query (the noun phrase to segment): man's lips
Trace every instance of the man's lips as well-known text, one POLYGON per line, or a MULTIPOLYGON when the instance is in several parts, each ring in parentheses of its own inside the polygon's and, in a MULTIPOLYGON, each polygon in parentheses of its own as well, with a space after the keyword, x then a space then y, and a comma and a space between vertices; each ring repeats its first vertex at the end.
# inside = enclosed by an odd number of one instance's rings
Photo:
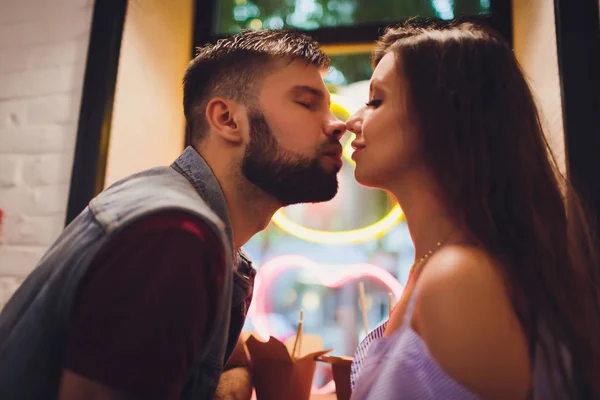
POLYGON ((341 158, 343 153, 343 149, 341 145, 326 150, 321 153, 325 156, 327 156, 335 158, 341 158))
POLYGON ((343 152, 341 145, 333 148, 330 148, 322 152, 322 156, 325 157, 330 160, 335 164, 337 169, 341 168, 343 164, 342 158, 343 152))
POLYGON ((329 152, 322 154, 325 156, 331 157, 334 158, 341 158, 342 156, 342 152, 340 151, 341 152, 335 151, 337 152, 329 152))

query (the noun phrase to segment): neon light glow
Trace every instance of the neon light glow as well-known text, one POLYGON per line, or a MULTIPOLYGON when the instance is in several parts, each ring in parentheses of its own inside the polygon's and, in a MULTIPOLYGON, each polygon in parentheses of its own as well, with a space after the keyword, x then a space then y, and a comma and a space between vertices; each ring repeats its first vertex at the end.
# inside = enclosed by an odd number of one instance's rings
POLYGON ((330 95, 331 101, 330 110, 340 119, 346 121, 356 110, 347 99, 343 96, 338 95, 333 93, 330 95))
POLYGON ((394 276, 380 267, 370 264, 353 264, 344 268, 344 275, 337 274, 320 266, 315 262, 305 257, 297 255, 286 255, 273 258, 259 268, 255 280, 254 299, 249 311, 249 316, 257 334, 267 341, 272 334, 267 317, 271 309, 268 298, 269 289, 276 278, 286 271, 299 268, 313 273, 321 285, 331 288, 338 288, 350 282, 363 278, 369 278, 380 282, 393 293, 396 299, 399 299, 403 291, 403 287, 394 276))
POLYGON ((399 206, 396 204, 388 214, 378 221, 371 225, 357 229, 342 231, 329 231, 317 230, 305 227, 293 221, 286 216, 282 210, 277 211, 271 219, 281 229, 301 239, 308 241, 326 244, 336 244, 359 243, 382 236, 399 222, 403 217, 403 213, 399 206))

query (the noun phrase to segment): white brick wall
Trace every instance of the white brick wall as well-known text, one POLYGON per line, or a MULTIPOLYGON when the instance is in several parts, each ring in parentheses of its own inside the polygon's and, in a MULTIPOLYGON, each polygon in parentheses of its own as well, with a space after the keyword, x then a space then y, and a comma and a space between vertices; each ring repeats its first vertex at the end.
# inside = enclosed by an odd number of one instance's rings
POLYGON ((0 309, 22 280, 36 264, 42 254, 61 232, 64 223, 77 124, 94 0, 0 0, 0 209, 5 213, 0 229, 0 309))

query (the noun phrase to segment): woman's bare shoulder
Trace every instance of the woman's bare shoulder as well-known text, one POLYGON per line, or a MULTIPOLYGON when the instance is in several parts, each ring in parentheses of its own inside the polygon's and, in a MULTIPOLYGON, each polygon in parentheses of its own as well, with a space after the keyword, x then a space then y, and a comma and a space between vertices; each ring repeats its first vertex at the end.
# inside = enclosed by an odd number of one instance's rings
POLYGON ((415 329, 425 342, 432 356, 445 371, 457 381, 486 399, 512 399, 525 398, 531 383, 531 377, 526 337, 511 304, 501 272, 501 265, 485 252, 476 247, 468 246, 448 245, 439 250, 425 266, 417 283, 417 298, 412 322, 415 329))

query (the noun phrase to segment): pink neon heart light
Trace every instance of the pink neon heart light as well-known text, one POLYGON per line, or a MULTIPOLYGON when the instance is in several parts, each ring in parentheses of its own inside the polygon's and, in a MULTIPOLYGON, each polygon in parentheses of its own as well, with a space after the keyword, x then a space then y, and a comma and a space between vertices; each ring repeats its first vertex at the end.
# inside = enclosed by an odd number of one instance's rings
POLYGON ((260 268, 255 278, 254 300, 249 311, 249 315, 257 333, 266 341, 272 334, 267 319, 269 311, 267 295, 269 287, 279 275, 289 270, 298 268, 310 271, 316 276, 322 285, 331 288, 338 288, 351 281, 363 278, 371 278, 380 282, 393 293, 396 299, 400 298, 403 288, 393 275, 381 268, 371 264, 357 264, 347 265, 344 276, 337 276, 333 275, 313 261, 305 257, 297 255, 285 255, 272 258, 260 268))
MULTIPOLYGON (((281 274, 289 270, 298 268, 310 271, 316 276, 321 284, 330 288, 338 288, 351 281, 363 278, 371 278, 380 282, 393 293, 396 299, 400 298, 403 288, 394 276, 380 267, 370 264, 353 264, 346 267, 344 275, 340 276, 335 276, 315 262, 305 257, 297 255, 286 255, 276 257, 270 260, 261 267, 256 275, 253 301, 249 311, 249 316, 257 334, 267 341, 272 334, 267 317, 269 310, 267 295, 268 290, 275 279, 281 274)), ((333 381, 326 383, 322 388, 315 390, 319 393, 328 393, 335 387, 333 381)))

